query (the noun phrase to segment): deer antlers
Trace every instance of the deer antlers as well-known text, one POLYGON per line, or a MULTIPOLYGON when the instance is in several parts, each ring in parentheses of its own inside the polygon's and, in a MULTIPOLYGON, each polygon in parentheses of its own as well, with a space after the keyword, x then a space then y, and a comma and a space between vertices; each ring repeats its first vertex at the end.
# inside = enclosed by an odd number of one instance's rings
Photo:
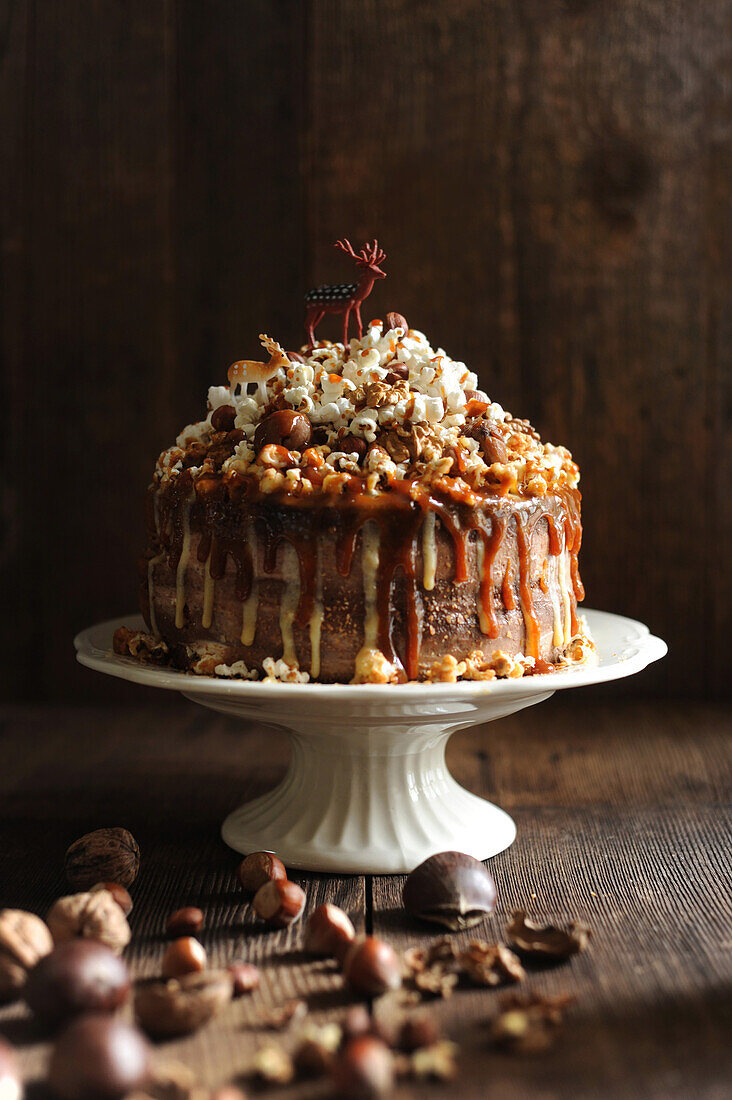
POLYGON ((336 242, 335 247, 339 249, 349 256, 357 261, 357 263, 369 266, 374 265, 378 266, 386 257, 384 250, 379 248, 377 240, 374 239, 373 244, 369 246, 368 242, 364 245, 359 254, 355 253, 349 240, 345 238, 336 242))

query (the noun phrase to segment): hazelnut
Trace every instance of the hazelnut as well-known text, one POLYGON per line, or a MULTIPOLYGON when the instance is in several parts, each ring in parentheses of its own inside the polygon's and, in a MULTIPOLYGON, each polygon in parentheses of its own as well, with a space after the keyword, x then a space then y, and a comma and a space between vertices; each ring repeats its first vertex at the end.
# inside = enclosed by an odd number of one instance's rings
POLYGON ((193 973, 165 981, 156 980, 139 983, 135 991, 134 1007, 138 1021, 147 1033, 154 1037, 166 1038, 190 1034, 209 1021, 232 998, 232 984, 230 975, 223 971, 207 971, 203 973, 193 973))
POLYGON ((273 854, 269 852, 255 852, 247 856, 240 864, 237 871, 238 878, 243 888, 254 895, 266 882, 287 879, 287 874, 284 864, 273 854))
POLYGON ((46 920, 56 945, 78 937, 93 939, 105 944, 119 955, 131 938, 131 933, 124 913, 109 891, 102 890, 95 892, 81 893, 58 899, 49 911, 46 920))
POLYGON ((161 971, 164 978, 173 978, 188 974, 200 972, 206 968, 207 954, 202 944, 192 936, 186 936, 174 940, 168 947, 164 955, 161 966, 161 971))
POLYGON ((306 363, 306 359, 301 353, 292 351, 287 351, 286 353, 288 358, 293 362, 306 363))
POLYGON ((407 381, 409 376, 409 368, 403 364, 392 364, 385 377, 385 382, 392 386, 401 381, 407 381))
POLYGON ((305 951, 320 956, 334 956, 340 963, 355 936, 354 926, 345 912, 334 904, 325 903, 314 910, 308 919, 304 941, 305 951))
POLYGON ((307 416, 289 409, 283 409, 270 414, 259 423, 255 431, 254 440, 254 448, 258 453, 266 444, 274 444, 281 445, 292 451, 303 451, 308 445, 312 436, 312 426, 307 416))
POLYGON ((349 433, 339 440, 336 446, 336 448, 346 454, 357 453, 359 463, 366 454, 368 447, 367 442, 362 438, 349 433))
POLYGON ((107 947, 93 940, 75 939, 61 944, 43 958, 28 975, 24 996, 31 1010, 46 1023, 54 1024, 84 1012, 113 1012, 128 999, 130 987, 129 973, 123 961, 107 947))
POLYGON ((196 907, 186 907, 173 912, 168 918, 166 924, 166 931, 171 937, 192 936, 201 931, 204 921, 203 911, 196 907))
POLYGON ((245 962, 236 962, 229 965, 226 969, 232 980, 233 994, 234 998, 237 998, 256 989, 259 985, 261 980, 261 974, 259 970, 255 965, 245 962))
POLYGON ((0 1001, 11 999, 22 991, 26 981, 27 974, 43 956, 47 955, 53 948, 53 941, 50 931, 44 922, 34 914, 22 910, 4 909, 0 912, 0 1001))
POLYGON ((401 984, 401 966, 397 956, 389 944, 373 936, 365 936, 356 940, 348 950, 343 961, 343 973, 346 980, 357 992, 369 996, 377 996, 390 990, 398 989, 401 984))
POLYGON ((12 1046, 0 1038, 0 1097, 4 1100, 21 1100, 23 1093, 23 1087, 16 1055, 12 1046))
POLYGON ((219 432, 226 432, 231 431, 234 427, 236 416, 236 410, 234 406, 230 405, 222 405, 212 412, 210 420, 213 430, 219 432))
POLYGON ((387 323, 387 330, 392 330, 396 328, 402 329, 405 334, 408 332, 408 324, 404 316, 397 312, 388 312, 386 317, 387 323))
POLYGON ((508 459, 508 452, 506 444, 501 435, 494 430, 485 421, 479 421, 464 433, 478 441, 479 448, 487 465, 495 463, 506 463, 508 459))
POLYGON ((138 873, 140 861, 140 849, 132 834, 123 827, 99 829, 84 835, 73 843, 67 851, 65 859, 65 870, 68 881, 76 890, 85 890, 102 881, 113 881, 127 888, 133 883, 138 873))
POLYGON ((337 1093, 352 1100, 370 1100, 384 1095, 390 1091, 394 1084, 394 1058, 387 1045, 380 1039, 371 1035, 364 1035, 353 1039, 348 1043, 337 1059, 333 1067, 332 1078, 337 1093))
POLYGON ((396 1043, 399 1048, 405 1051, 410 1052, 431 1046, 439 1040, 439 1030, 434 1017, 425 1013, 418 1013, 406 1019, 399 1028, 396 1043))
POLYGON ((266 883, 256 893, 252 902, 254 910, 260 918, 273 927, 285 927, 299 919, 305 906, 306 896, 303 890, 296 884, 287 880, 275 880, 266 883))
POLYGON ((467 854, 455 852, 443 852, 428 858, 408 875, 403 890, 404 906, 411 915, 423 920, 438 923, 454 931, 466 929, 480 922, 496 907, 496 888, 493 879, 481 862, 467 854))
POLYGON ((148 1042, 138 1029, 116 1018, 103 1015, 88 1015, 72 1023, 59 1038, 51 1055, 48 1071, 48 1082, 53 1092, 63 1100, 119 1100, 144 1083, 150 1070, 151 1054, 148 1042))
POLYGON ((129 915, 133 907, 133 903, 129 893, 124 887, 117 883, 113 882, 100 882, 91 888, 90 892, 95 893, 104 890, 108 891, 123 911, 126 917, 129 915))

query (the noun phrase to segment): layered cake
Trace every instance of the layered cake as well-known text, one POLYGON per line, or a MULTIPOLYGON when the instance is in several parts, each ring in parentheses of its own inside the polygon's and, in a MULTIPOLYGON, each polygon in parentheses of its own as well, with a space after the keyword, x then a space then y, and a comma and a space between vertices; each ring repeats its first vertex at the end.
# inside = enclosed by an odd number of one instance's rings
POLYGON ((543 442, 527 421, 514 418, 478 388, 477 376, 394 313, 346 342, 315 341, 292 353, 264 335, 262 360, 236 362, 228 371, 228 384, 209 389, 206 418, 185 428, 159 459, 147 501, 147 547, 139 565, 140 601, 147 631, 120 630, 115 637, 115 651, 206 675, 301 682, 392 683, 419 680, 489 679, 558 670, 592 658, 593 648, 576 611, 583 594, 577 563, 581 540, 579 471, 567 449, 543 442))

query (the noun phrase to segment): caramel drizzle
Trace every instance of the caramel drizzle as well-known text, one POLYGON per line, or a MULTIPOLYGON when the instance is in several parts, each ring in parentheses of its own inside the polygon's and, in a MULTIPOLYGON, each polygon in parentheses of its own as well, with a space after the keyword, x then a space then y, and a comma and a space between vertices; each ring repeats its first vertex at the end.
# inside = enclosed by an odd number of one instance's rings
MULTIPOLYGON (((451 499, 444 500, 423 487, 395 482, 389 498, 369 496, 355 486, 347 497, 351 508, 332 508, 326 503, 308 508, 312 520, 302 524, 303 507, 279 508, 272 502, 252 502, 242 521, 248 525, 246 539, 236 532, 212 535, 217 516, 214 506, 187 502, 181 493, 168 492, 159 513, 154 493, 154 545, 168 545, 170 565, 176 569, 176 625, 181 627, 192 526, 200 530, 197 558, 205 563, 203 627, 211 627, 216 579, 225 576, 228 554, 233 557, 236 569, 235 591, 243 604, 241 642, 250 646, 254 641, 258 602, 256 521, 263 534, 262 571, 275 572, 280 544, 284 543, 283 573, 285 577, 280 609, 283 658, 296 665, 294 627, 309 628, 312 678, 320 673, 323 612, 320 538, 331 538, 334 525, 336 567, 343 576, 349 576, 357 543, 360 538, 365 600, 364 644, 379 648, 406 680, 418 678, 422 627, 422 608, 416 566, 420 539, 423 559, 421 586, 426 592, 434 588, 437 556, 435 530, 438 517, 454 546, 454 583, 467 580, 467 539, 476 530, 480 585, 478 612, 481 631, 493 639, 500 633, 499 610, 516 610, 514 579, 509 565, 499 585, 494 575, 497 557, 508 528, 506 516, 491 515, 489 530, 481 507, 467 507, 461 519, 451 499), (403 593, 404 659, 394 649, 395 589, 403 593), (159 515, 175 516, 169 533, 159 515), (393 516, 394 506, 404 511, 395 524, 393 516)), ((538 656, 540 632, 533 599, 530 572, 530 547, 537 519, 544 517, 548 525, 549 549, 564 604, 564 624, 558 603, 553 595, 554 645, 577 632, 576 602, 584 597, 577 561, 581 540, 578 491, 564 490, 561 523, 537 510, 516 517, 519 601, 524 622, 526 655, 538 656)), ((148 594, 154 631, 153 568, 164 555, 151 559, 148 566, 148 594)))

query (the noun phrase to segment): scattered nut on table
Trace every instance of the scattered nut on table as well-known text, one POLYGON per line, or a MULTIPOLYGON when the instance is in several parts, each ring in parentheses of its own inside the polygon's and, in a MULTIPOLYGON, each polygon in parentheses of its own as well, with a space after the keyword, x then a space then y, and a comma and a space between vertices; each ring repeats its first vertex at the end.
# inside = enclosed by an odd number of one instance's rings
POLYGON ((333 1064, 332 1079, 338 1095, 351 1098, 366 1098, 383 1096, 391 1090, 394 1084, 395 1070, 394 1056, 388 1046, 380 1039, 372 1035, 363 1035, 349 1041, 333 1064))
POLYGON ((173 978, 188 974, 199 973, 205 970, 207 963, 207 954, 202 944, 192 936, 184 936, 173 941, 168 947, 163 957, 161 971, 164 978, 173 978))
POLYGON ((287 880, 278 879, 267 882, 258 890, 253 899, 253 907, 258 916, 273 927, 285 927, 299 919, 304 909, 306 898, 304 891, 296 884, 287 880))
POLYGON ((26 982, 27 974, 43 956, 47 955, 53 948, 53 939, 47 925, 35 914, 21 910, 3 909, 0 913, 0 1001, 11 999, 20 994, 26 982))
POLYGON ((248 893, 255 894, 266 883, 270 881, 284 880, 288 877, 285 867, 280 858, 269 852, 255 852, 245 857, 238 867, 237 876, 242 886, 248 893))
POLYGON ((160 1038, 179 1036, 193 1032, 209 1021, 232 999, 232 983, 230 975, 226 971, 212 970, 182 976, 175 979, 143 981, 136 986, 134 996, 134 1007, 137 1020, 149 1035, 160 1038))
POLYGON ((62 1033, 51 1054, 48 1071, 48 1083, 55 1095, 65 1100, 121 1100, 144 1082, 148 1075, 151 1061, 150 1046, 142 1033, 136 1028, 115 1017, 106 1015, 85 1015, 74 1022, 62 1033))
POLYGON ((74 938, 86 938, 96 940, 119 954, 130 941, 131 933, 125 914, 110 892, 105 889, 94 892, 84 892, 58 899, 51 908, 47 916, 47 923, 56 945, 74 938))
POLYGON ((204 914, 200 908, 190 906, 179 909, 169 915, 166 924, 166 931, 168 935, 174 938, 185 936, 195 936, 201 931, 204 921, 204 914))
POLYGON ((126 888, 115 882, 107 881, 105 882, 99 882, 89 889, 93 893, 103 890, 108 891, 123 911, 128 917, 133 907, 133 903, 129 893, 126 888))
POLYGON ((132 834, 121 826, 95 830, 82 836, 67 849, 65 860, 65 872, 70 885, 77 890, 88 890, 97 883, 110 880, 128 889, 138 875, 140 860, 140 849, 132 834))
POLYGON ((56 946, 53 951, 43 957, 29 974, 24 991, 24 998, 34 1014, 46 1023, 54 1025, 71 1019, 80 1013, 93 1012, 113 1012, 128 1000, 130 989, 129 973, 123 960, 106 946, 94 940, 74 939, 56 946))
POLYGON ((377 996, 400 987, 402 980, 402 972, 400 960, 389 944, 385 941, 373 936, 366 936, 356 939, 347 952, 343 962, 343 975, 348 984, 357 992, 367 996, 377 996))
POLYGON ((355 929, 348 915, 335 904, 325 903, 314 910, 307 922, 304 940, 305 950, 311 954, 326 957, 332 956, 341 962, 355 937, 355 929))
POLYGON ((411 915, 423 920, 438 923, 455 932, 475 926, 496 908, 496 885, 483 864, 471 856, 457 852, 443 852, 430 857, 411 872, 406 881, 403 890, 403 904, 411 915))

